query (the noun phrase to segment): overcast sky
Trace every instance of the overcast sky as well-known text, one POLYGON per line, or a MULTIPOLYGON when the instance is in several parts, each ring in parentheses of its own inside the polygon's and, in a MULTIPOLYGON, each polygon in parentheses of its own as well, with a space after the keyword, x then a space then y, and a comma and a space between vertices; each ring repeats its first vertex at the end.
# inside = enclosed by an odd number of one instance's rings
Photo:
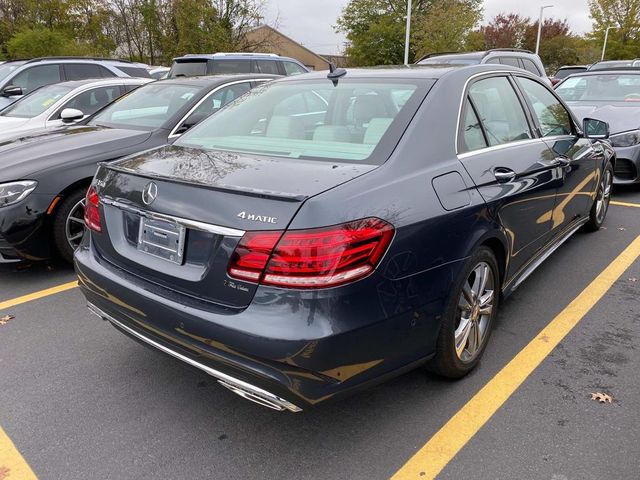
MULTIPOLYGON (((284 33, 317 53, 339 53, 343 48, 344 38, 334 32, 333 28, 337 18, 349 0, 267 0, 267 21, 271 23, 278 19, 280 30, 284 33)), ((523 16, 538 17, 540 5, 556 4, 553 8, 545 9, 545 15, 568 20, 573 31, 577 33, 583 33, 590 30, 591 24, 588 12, 587 0, 549 0, 545 1, 531 0, 527 1, 503 0, 485 0, 484 5, 485 21, 502 12, 515 12, 523 16)))

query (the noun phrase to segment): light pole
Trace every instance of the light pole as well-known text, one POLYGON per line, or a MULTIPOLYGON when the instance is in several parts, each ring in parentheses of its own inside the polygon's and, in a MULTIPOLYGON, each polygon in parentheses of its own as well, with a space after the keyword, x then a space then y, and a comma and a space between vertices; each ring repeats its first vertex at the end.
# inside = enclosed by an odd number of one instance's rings
POLYGON ((542 27, 543 13, 544 9, 553 7, 553 5, 546 5, 540 7, 540 12, 538 30, 536 45, 535 53, 537 54, 539 53, 539 49, 541 37, 542 27))
POLYGON ((404 57, 404 65, 408 65, 409 56, 410 36, 411 22, 411 18, 412 0, 408 0, 407 5, 406 28, 405 48, 404 57))
POLYGON ((601 57, 601 61, 605 60, 604 59, 606 48, 607 43, 608 39, 609 30, 611 29, 615 29, 618 27, 613 27, 609 26, 611 27, 607 27, 605 34, 603 47, 601 57))

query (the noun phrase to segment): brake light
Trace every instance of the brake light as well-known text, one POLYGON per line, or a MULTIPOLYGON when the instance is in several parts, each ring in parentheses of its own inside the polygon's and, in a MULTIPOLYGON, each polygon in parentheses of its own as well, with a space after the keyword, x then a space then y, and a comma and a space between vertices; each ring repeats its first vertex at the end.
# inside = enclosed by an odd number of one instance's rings
POLYGON ((248 232, 242 238, 231 259, 228 271, 229 275, 235 278, 257 282, 267 285, 302 288, 322 288, 345 284, 363 278, 374 270, 389 246, 395 230, 388 222, 375 218, 368 218, 335 226, 315 229, 280 232, 248 232))
POLYGON ((99 208, 100 203, 98 194, 93 186, 90 186, 87 192, 86 197, 84 213, 85 227, 96 232, 101 232, 101 220, 99 208))

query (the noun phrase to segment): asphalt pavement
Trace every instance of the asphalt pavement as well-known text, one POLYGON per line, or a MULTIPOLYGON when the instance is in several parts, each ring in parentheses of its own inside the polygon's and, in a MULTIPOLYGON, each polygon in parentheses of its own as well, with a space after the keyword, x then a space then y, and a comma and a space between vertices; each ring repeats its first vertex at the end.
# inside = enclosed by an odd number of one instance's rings
MULTIPOLYGON (((134 342, 88 312, 79 290, 71 289, 3 309, 3 302, 73 281, 73 270, 61 264, 0 267, 0 317, 8 313, 16 317, 0 327, 0 425, 39 479, 382 479, 392 477, 464 406, 640 235, 640 207, 611 205, 605 229, 595 233, 578 233, 555 253, 502 305, 493 336, 480 366, 462 381, 447 381, 417 370, 344 400, 295 414, 271 411, 248 402, 220 387, 214 379, 134 342)), ((597 303, 530 376, 448 463, 438 478, 459 479, 640 480, 640 260, 636 259, 597 303), (607 393, 614 400, 610 404, 591 400, 592 392, 607 393)), ((614 201, 640 206, 640 189, 616 189, 614 201)), ((10 472, 4 474, 0 463, 0 479, 14 480, 10 472)))

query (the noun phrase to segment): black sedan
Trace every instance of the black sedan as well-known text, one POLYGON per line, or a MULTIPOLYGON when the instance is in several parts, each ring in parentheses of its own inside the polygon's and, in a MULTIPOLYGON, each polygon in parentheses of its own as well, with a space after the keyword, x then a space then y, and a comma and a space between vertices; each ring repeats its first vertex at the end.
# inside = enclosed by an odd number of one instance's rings
POLYGON ((99 161, 109 161, 171 142, 201 120, 257 85, 278 77, 270 75, 228 75, 196 78, 181 78, 151 83, 136 90, 107 107, 80 125, 50 132, 40 132, 0 143, 0 263, 27 260, 47 259, 56 253, 69 262, 84 233, 84 198, 99 161))
POLYGON ((457 379, 477 365, 489 338, 500 299, 517 289, 534 269, 580 227, 598 231, 606 216, 611 188, 614 152, 607 142, 607 123, 589 119, 579 126, 560 99, 537 77, 516 68, 484 65, 450 69, 437 68, 338 71, 312 74, 263 85, 194 128, 173 144, 101 166, 87 194, 86 220, 89 230, 75 256, 76 272, 91 310, 126 334, 202 370, 239 395, 274 409, 295 411, 332 399, 425 363, 440 374, 457 379))

